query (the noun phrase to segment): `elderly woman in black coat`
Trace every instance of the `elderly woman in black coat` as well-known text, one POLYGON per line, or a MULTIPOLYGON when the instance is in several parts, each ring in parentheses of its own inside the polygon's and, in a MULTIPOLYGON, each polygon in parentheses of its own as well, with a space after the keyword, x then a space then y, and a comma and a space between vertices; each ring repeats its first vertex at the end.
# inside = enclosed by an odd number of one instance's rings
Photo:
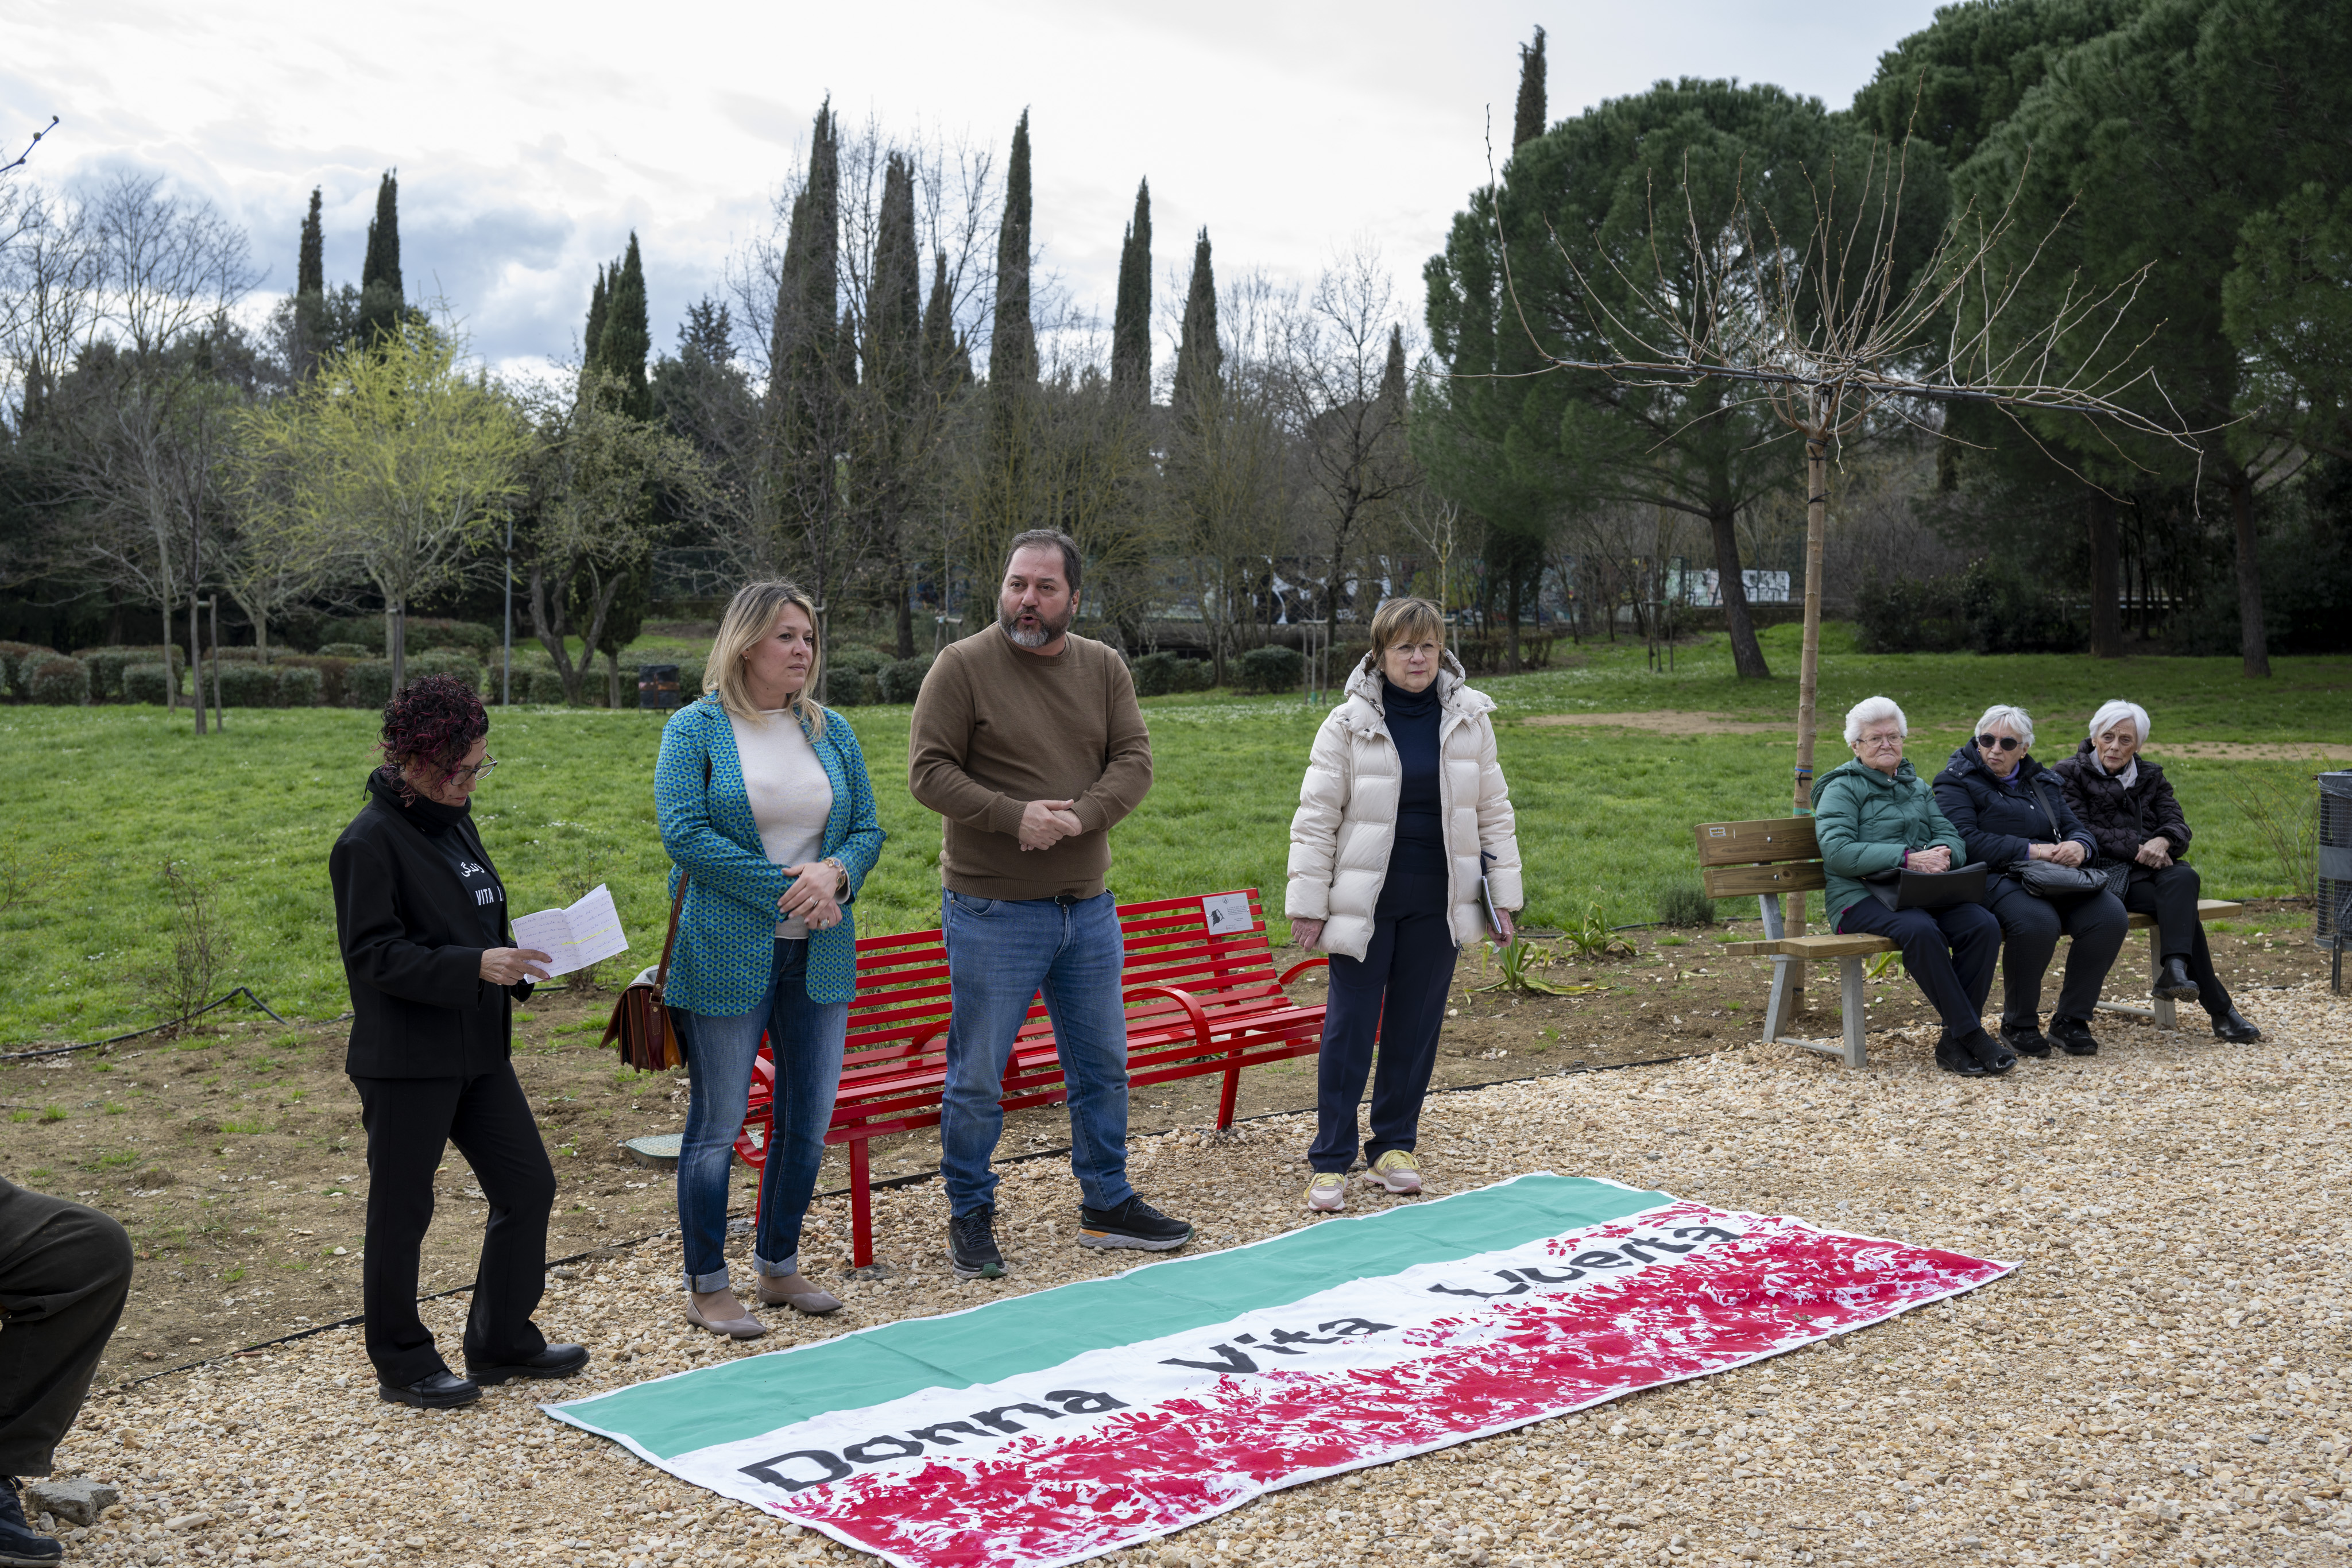
POLYGON ((2105 980, 2127 933, 2127 912, 2102 884, 2067 890, 2029 885, 2026 868, 2035 862, 2080 873, 2096 858, 2097 842, 2071 810, 2055 778, 2029 754, 2034 732, 2030 716, 2019 707, 1999 704, 1983 713, 1972 739, 1955 751, 1933 784, 1937 804, 1966 842, 1969 858, 1990 867, 1987 904, 2003 926, 2003 1005, 1999 1038, 2019 1055, 2047 1058, 2053 1040, 2071 1055, 2095 1055, 2099 1047, 2088 1026, 2105 980), (2073 938, 2048 1038, 2040 1030, 2041 986, 2062 931, 2073 938))
POLYGON ((361 1099, 370 1174, 362 1285, 366 1345, 383 1400, 436 1409, 471 1403, 484 1384, 573 1375, 589 1359, 583 1346, 549 1343, 530 1320, 543 1292, 546 1229, 557 1188, 550 1159, 510 1061, 511 1002, 527 998, 551 956, 512 944, 503 887, 470 815, 470 793, 497 762, 487 754, 488 716, 476 692, 454 676, 425 676, 407 685, 386 704, 380 749, 385 761, 366 779, 367 802, 333 847, 328 862, 353 1016, 345 1066, 361 1099), (464 1340, 466 1377, 451 1374, 416 1310, 420 1248, 434 1210, 433 1177, 451 1141, 466 1157, 488 1202, 488 1224, 464 1340))
POLYGON ((2095 838, 2103 860, 2128 866, 2128 882, 2122 899, 2127 908, 2156 918, 2160 962, 2152 988, 2156 995, 2178 1001, 2198 1000, 2209 1013, 2215 1037, 2236 1044, 2260 1040, 2262 1032, 2237 1011, 2214 969, 2204 927, 2198 915, 2201 879, 2183 859, 2191 840, 2190 829, 2160 766, 2138 755, 2150 729, 2149 715, 2138 705, 2118 699, 2104 706, 2091 720, 2089 736, 2074 755, 2053 765, 2050 772, 2061 781, 2071 807, 2095 838))

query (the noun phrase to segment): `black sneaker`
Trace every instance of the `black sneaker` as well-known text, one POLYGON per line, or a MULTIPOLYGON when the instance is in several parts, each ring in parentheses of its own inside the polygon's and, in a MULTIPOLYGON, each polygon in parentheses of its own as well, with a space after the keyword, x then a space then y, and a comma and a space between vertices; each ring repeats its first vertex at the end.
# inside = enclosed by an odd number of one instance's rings
POLYGON ((1092 1248, 1171 1250, 1182 1247, 1194 1234, 1191 1224, 1160 1213, 1137 1196, 1131 1196, 1119 1206, 1108 1210, 1081 1207, 1080 1245, 1092 1248))
POLYGON ((14 1477, 0 1477, 0 1564, 15 1565, 18 1568, 47 1568, 61 1562, 63 1552, 60 1541, 39 1534, 27 1521, 20 1498, 21 1483, 14 1477))
POLYGON ((2053 1054, 2050 1039, 2044 1036, 2037 1025, 2031 1024, 2016 1028, 2004 1022, 2000 1028, 1999 1041, 2019 1056, 2046 1058, 2053 1054))
POLYGON ((950 1218, 950 1256, 952 1270, 960 1279, 1001 1278, 1005 1272, 1003 1259, 993 1236, 993 1206, 984 1206, 950 1218))
POLYGON ((2070 1019, 2053 1019, 2051 1030, 2052 1037, 2068 1054, 2075 1056, 2092 1056, 2099 1053, 2098 1042, 2084 1021, 2070 1019))
POLYGON ((1986 1070, 1969 1050, 1965 1040, 1945 1035, 1938 1039, 1935 1051, 1936 1062, 1940 1070, 1964 1077, 1984 1076, 1986 1070))

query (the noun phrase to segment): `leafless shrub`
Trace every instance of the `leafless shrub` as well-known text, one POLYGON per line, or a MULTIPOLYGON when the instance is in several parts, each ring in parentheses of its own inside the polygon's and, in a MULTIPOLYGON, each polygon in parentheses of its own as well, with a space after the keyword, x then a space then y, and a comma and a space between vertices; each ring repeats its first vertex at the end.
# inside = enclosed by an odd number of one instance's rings
POLYGON ((180 1033, 179 1023, 211 1000, 215 979, 233 959, 230 946, 218 920, 212 880, 200 875, 183 862, 165 859, 159 871, 171 907, 173 943, 167 963, 144 976, 148 987, 159 996, 158 1009, 170 1023, 163 1032, 166 1039, 180 1033))
POLYGON ((2243 816, 2293 897, 2311 896, 2316 887, 2320 825, 2319 799, 2313 777, 2328 765, 2323 760, 2271 764, 2238 763, 2225 775, 2221 787, 2224 797, 2243 816))

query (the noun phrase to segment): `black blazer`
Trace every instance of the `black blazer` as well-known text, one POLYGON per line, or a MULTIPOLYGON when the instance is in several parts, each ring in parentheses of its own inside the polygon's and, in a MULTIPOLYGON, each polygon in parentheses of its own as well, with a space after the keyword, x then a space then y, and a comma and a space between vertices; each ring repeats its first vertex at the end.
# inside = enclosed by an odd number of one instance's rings
POLYGON ((472 857, 497 875, 469 815, 444 826, 406 810, 379 787, 331 851, 329 868, 335 900, 339 941, 354 1013, 345 1063, 348 1075, 373 1078, 469 1077, 495 1069, 510 1055, 510 1003, 531 994, 529 982, 504 988, 480 979, 481 926, 477 908, 427 836, 428 830, 463 833, 472 857))

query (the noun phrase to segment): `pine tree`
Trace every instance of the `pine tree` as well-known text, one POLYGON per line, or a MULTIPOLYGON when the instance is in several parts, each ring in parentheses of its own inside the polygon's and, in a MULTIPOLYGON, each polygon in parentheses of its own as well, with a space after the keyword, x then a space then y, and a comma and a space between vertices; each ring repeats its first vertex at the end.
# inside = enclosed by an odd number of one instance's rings
POLYGON ((1210 240, 1204 225, 1197 236, 1194 262, 1180 337, 1171 402, 1171 409, 1181 420, 1202 401, 1213 399, 1222 371, 1222 350, 1217 340, 1217 306, 1210 240))
POLYGON ((603 348, 604 329, 608 312, 608 287, 605 268, 598 265, 583 331, 583 376, 592 376, 603 368, 603 348))
POLYGON ((323 275, 322 210, 321 190, 314 186, 300 233, 298 266, 297 295, 323 296, 325 289, 323 275))
POLYGON ((1148 181, 1139 182, 1134 214, 1126 233, 1119 267, 1111 347, 1111 378, 1114 393, 1134 407, 1148 403, 1150 391, 1150 222, 1148 181))
POLYGON ((990 384, 1014 391, 1034 384, 1037 371, 1034 326, 1031 316, 1030 272, 1032 214, 1031 151, 1028 111, 1024 109, 1013 133, 997 256, 995 308, 991 349, 990 384))
POLYGON ((396 330, 406 313, 398 232, 396 171, 386 171, 380 183, 376 214, 369 226, 361 285, 360 335, 362 341, 396 330))
POLYGON ((1533 43, 1520 47, 1522 68, 1515 111, 1513 144, 1514 149, 1542 135, 1547 129, 1547 94, 1544 28, 1539 26, 1535 30, 1533 43))
POLYGON ((596 367, 623 382, 622 410, 635 419, 650 417, 651 401, 646 377, 647 360, 651 348, 645 280, 638 240, 633 230, 625 255, 609 272, 604 297, 604 315, 598 332, 599 349, 594 361, 596 367))

